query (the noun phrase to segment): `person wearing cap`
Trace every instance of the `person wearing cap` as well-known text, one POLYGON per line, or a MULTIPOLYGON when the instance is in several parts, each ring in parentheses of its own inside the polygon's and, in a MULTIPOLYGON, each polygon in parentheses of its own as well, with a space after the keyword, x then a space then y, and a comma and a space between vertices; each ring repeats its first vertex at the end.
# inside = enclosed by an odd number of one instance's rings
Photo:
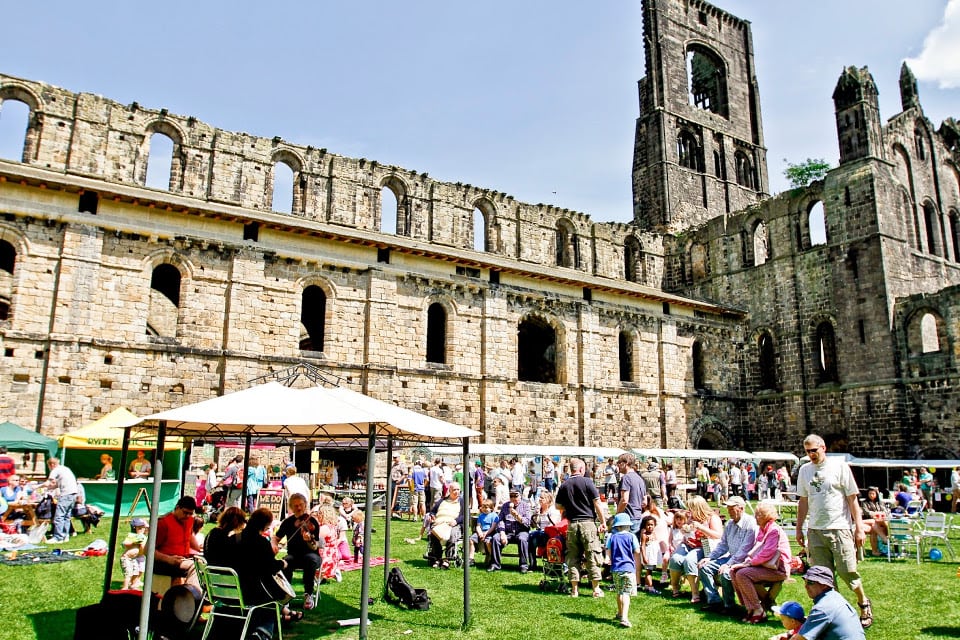
POLYGON ((120 560, 123 573, 123 581, 122 590, 142 590, 142 577, 145 567, 145 550, 147 542, 147 534, 148 524, 146 520, 136 516, 130 522, 131 531, 127 534, 122 542, 124 550, 120 560))
POLYGON ((805 613, 802 605, 795 601, 787 601, 783 605, 772 607, 774 614, 779 616, 781 623, 787 631, 771 636, 768 640, 789 640, 795 637, 797 632, 806 619, 805 613))
POLYGON ((202 551, 193 534, 194 517, 197 507, 195 500, 192 496, 182 496, 173 511, 161 517, 157 523, 154 574, 174 577, 173 584, 186 582, 199 588, 200 584, 192 557, 192 551, 202 551))
POLYGON ((528 546, 529 542, 529 533, 532 517, 532 512, 529 502, 522 500, 521 490, 514 488, 509 491, 509 500, 501 506, 498 517, 497 526, 497 534, 491 538, 491 556, 488 571, 492 572, 501 570, 501 564, 502 548, 511 543, 517 543, 519 554, 520 573, 525 575, 529 570, 528 546))
POLYGON ((663 508, 664 504, 664 496, 666 492, 665 484, 662 472, 659 469, 659 465, 655 462, 650 461, 647 466, 647 470, 640 474, 645 484, 647 494, 651 496, 658 507, 663 508))
POLYGON ((636 536, 631 531, 632 521, 629 515, 625 513, 617 513, 612 522, 613 532, 607 538, 605 543, 607 563, 611 566, 611 570, 617 595, 617 618, 620 625, 624 627, 632 627, 628 616, 630 599, 636 592, 636 581, 637 559, 640 553, 640 545, 636 536))
POLYGON ((835 590, 835 585, 833 571, 826 566, 813 566, 803 575, 805 590, 814 603, 808 616, 793 637, 799 640, 865 640, 865 633, 857 614, 847 600, 835 590))
POLYGON ((720 539, 707 557, 698 562, 698 575, 707 600, 700 610, 731 615, 737 612, 735 593, 731 579, 730 566, 742 563, 756 540, 758 526, 755 518, 745 512, 746 503, 742 497, 732 496, 725 501, 728 517, 720 539), (722 589, 718 590, 717 579, 722 589))
POLYGON ((865 630, 873 624, 872 605, 865 592, 858 569, 857 548, 863 546, 866 537, 859 500, 859 489, 848 464, 843 459, 827 457, 824 439, 815 434, 810 434, 803 440, 803 447, 810 461, 800 467, 797 483, 798 502, 795 538, 801 548, 806 548, 810 563, 834 569, 855 594, 861 611, 860 620, 865 630), (807 523, 807 538, 803 532, 807 523))

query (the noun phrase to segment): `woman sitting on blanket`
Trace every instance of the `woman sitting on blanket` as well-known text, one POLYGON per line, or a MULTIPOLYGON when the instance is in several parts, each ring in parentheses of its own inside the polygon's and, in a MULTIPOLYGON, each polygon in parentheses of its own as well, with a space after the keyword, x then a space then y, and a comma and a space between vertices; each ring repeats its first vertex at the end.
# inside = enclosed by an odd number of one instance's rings
POLYGON ((466 511, 464 501, 460 494, 460 485, 454 482, 446 484, 446 497, 437 501, 427 514, 425 521, 430 527, 428 560, 433 567, 449 568, 456 558, 456 545, 462 537, 463 518, 466 511))

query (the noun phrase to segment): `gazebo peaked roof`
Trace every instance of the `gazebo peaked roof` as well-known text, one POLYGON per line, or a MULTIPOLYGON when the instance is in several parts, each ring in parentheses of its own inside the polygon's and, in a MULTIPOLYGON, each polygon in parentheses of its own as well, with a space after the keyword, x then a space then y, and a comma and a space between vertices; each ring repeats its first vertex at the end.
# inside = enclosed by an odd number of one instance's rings
POLYGON ((373 425, 378 437, 392 436, 395 440, 421 442, 454 441, 481 435, 477 431, 465 428, 388 403, 342 387, 315 386, 301 389, 288 387, 276 382, 268 382, 253 387, 200 402, 153 414, 144 418, 144 422, 166 422, 166 434, 190 437, 233 437, 250 435, 254 437, 282 437, 317 440, 324 439, 356 441, 366 443, 373 425))

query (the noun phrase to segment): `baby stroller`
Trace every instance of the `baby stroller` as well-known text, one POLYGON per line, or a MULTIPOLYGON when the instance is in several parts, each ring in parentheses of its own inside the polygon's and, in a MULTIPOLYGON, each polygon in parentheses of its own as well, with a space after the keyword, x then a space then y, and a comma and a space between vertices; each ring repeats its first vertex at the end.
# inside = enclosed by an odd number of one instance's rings
POLYGON ((543 577, 539 584, 540 591, 554 590, 563 595, 571 591, 568 578, 568 568, 565 562, 566 543, 565 539, 568 525, 568 521, 564 520, 556 525, 549 525, 543 529, 548 537, 547 546, 537 549, 538 557, 542 557, 543 577))
POLYGON ((217 522, 217 521, 225 506, 227 497, 228 488, 220 486, 205 496, 203 508, 209 522, 217 522))

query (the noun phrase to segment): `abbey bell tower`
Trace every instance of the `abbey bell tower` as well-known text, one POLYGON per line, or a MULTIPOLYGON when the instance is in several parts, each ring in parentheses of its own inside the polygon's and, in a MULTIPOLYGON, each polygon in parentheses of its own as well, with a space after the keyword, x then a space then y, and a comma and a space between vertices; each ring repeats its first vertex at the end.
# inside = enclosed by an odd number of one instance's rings
POLYGON ((634 222, 643 229, 672 232, 695 226, 715 217, 744 208, 768 193, 768 176, 750 24, 700 0, 643 0, 646 76, 639 82, 640 114, 637 122, 633 168, 634 222))

